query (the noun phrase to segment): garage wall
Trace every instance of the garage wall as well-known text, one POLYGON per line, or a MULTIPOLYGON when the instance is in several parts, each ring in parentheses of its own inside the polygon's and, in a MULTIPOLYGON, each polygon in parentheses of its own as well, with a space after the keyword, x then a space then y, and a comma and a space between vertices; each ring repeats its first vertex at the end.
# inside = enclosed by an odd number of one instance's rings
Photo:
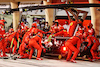
MULTIPOLYGON (((8 29, 8 25, 9 27, 12 22, 12 15, 8 15, 4 14, 3 16, 4 10, 0 10, 0 15, 1 13, 0 17, 3 18, 4 17, 7 22, 8 23, 4 26, 6 26, 6 31, 8 29)), ((32 15, 36 16, 35 15, 39 16, 43 15, 41 16, 45 16, 45 10, 42 11, 42 12, 39 10, 33 10, 35 11, 23 12, 22 15, 32 15)), ((55 13, 57 17, 58 16, 67 16, 66 12, 65 11, 60 9, 56 9, 55 13)), ((88 16, 91 16, 90 9, 88 8, 79 8, 77 9, 88 11, 88 13, 89 11, 88 16)), ((27 18, 28 23, 29 22, 31 28, 32 21, 33 23, 32 17, 28 17, 30 18, 27 18)), ((78 15, 81 16, 82 16, 82 14, 78 15)), ((70 16, 72 16, 71 13, 70 16)), ((3 6, 2 8, 4 8, 3 6)), ((7 7, 8 7, 8 6, 7 5, 7 7)))
MULTIPOLYGON (((64 11, 66 10, 57 9, 56 11, 56 15, 59 16, 67 16, 66 12, 64 11)), ((86 16, 91 16, 90 9, 91 8, 78 8, 78 10, 83 10, 88 12, 88 15, 86 16)), ((84 14, 80 13, 79 16, 82 16, 84 14)), ((70 13, 68 14, 71 16, 72 16, 70 13)))

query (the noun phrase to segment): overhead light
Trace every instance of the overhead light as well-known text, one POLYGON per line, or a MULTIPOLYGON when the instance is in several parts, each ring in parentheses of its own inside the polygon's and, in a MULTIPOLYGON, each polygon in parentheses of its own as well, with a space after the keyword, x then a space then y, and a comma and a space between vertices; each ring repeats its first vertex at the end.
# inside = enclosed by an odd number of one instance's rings
POLYGON ((68 0, 66 0, 65 4, 69 3, 68 2, 68 0))
POLYGON ((47 2, 51 2, 48 0, 47 0, 47 2))
POLYGON ((30 10, 28 9, 23 9, 23 12, 26 11, 30 10))
POLYGON ((64 2, 64 0, 61 0, 61 2, 64 2))
POLYGON ((23 9, 20 9, 20 11, 23 11, 23 9))

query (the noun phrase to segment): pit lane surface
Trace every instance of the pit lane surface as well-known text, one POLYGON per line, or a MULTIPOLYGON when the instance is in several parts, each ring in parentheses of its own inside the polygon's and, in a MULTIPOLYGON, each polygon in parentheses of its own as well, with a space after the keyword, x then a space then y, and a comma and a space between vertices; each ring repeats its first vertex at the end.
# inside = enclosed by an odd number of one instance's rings
POLYGON ((76 63, 66 62, 65 59, 58 60, 57 57, 50 57, 46 56, 45 59, 44 57, 42 61, 41 61, 34 59, 19 59, 15 60, 11 59, 0 59, 0 67, 100 67, 100 60, 93 62, 79 60, 75 60, 78 62, 76 63))

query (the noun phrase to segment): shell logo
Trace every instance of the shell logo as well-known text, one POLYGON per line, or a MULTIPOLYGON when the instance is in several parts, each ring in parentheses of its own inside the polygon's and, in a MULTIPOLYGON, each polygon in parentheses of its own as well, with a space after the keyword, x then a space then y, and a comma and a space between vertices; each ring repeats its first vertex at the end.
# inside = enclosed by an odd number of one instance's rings
POLYGON ((66 30, 62 30, 65 32, 66 32, 66 30))
POLYGON ((73 22, 71 22, 70 25, 71 27, 73 24, 73 22))

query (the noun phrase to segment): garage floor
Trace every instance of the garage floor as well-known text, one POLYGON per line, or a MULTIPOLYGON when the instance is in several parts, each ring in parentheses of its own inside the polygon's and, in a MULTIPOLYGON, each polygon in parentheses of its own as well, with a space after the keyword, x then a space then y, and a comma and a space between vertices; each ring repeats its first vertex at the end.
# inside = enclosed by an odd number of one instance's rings
POLYGON ((64 59, 58 60, 54 57, 52 58, 45 57, 45 59, 44 57, 42 61, 39 61, 35 59, 19 59, 15 60, 11 59, 0 59, 0 67, 100 67, 100 60, 93 62, 79 60, 75 60, 78 62, 76 63, 66 62, 64 59))

